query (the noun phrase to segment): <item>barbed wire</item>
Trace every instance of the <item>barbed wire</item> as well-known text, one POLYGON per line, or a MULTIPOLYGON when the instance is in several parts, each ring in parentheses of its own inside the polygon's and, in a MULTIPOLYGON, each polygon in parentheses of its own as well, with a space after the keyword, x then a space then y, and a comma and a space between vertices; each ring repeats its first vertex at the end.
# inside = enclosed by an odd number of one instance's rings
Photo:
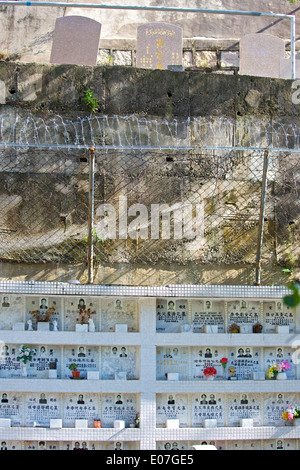
POLYGON ((287 150, 294 151, 300 148, 300 128, 295 124, 283 124, 274 120, 266 121, 252 117, 235 120, 229 118, 219 117, 211 118, 203 117, 165 119, 140 117, 134 115, 124 116, 80 116, 73 120, 64 118, 59 115, 53 115, 43 118, 39 115, 17 112, 12 120, 4 111, 0 116, 0 145, 5 147, 56 148, 63 148, 71 150, 78 148, 120 149, 122 150, 156 148, 188 149, 207 148, 211 146, 221 148, 262 149, 267 148, 282 151, 287 150))

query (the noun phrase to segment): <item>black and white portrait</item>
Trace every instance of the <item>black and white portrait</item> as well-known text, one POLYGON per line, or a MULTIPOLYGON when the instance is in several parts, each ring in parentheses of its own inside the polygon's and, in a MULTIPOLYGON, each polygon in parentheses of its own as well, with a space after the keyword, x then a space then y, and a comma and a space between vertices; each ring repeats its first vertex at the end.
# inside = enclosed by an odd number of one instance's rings
POLYGON ((9 307, 10 305, 10 301, 8 296, 4 296, 2 299, 2 307, 9 307))
POLYGON ((120 357, 127 357, 126 348, 127 347, 121 347, 121 350, 120 357))
POLYGON ((244 404, 248 404, 248 399, 246 394, 242 394, 241 398, 241 402, 239 403, 244 404))
POLYGON ((47 401, 46 396, 43 392, 42 394, 41 392, 39 400, 39 404, 47 404, 47 401))
POLYGON ((83 394, 80 394, 78 397, 77 404, 85 404, 85 402, 83 394))
POLYGON ((169 395, 168 400, 168 405, 175 405, 175 400, 173 396, 174 395, 169 395))
POLYGON ((39 308, 42 310, 47 310, 48 308, 48 299, 46 298, 41 298, 40 300, 40 304, 39 308))
POLYGON ((119 404, 117 405, 123 404, 123 402, 122 398, 120 394, 118 394, 116 398, 116 400, 115 404, 119 404))
POLYGON ((81 298, 78 303, 78 309, 81 310, 85 310, 86 308, 86 304, 85 300, 81 298))
POLYGON ((85 347, 81 346, 78 348, 78 357, 86 357, 85 347))
POLYGON ((3 393, 1 399, 1 403, 8 403, 8 398, 7 393, 3 393))

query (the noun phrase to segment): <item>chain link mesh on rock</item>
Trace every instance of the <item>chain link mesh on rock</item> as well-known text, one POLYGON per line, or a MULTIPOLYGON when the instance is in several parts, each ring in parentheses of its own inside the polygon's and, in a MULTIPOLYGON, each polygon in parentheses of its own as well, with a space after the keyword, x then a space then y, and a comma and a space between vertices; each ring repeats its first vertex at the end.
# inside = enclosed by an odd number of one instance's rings
POLYGON ((299 152, 279 151, 281 147, 293 149, 299 148, 299 128, 279 124, 249 121, 237 122, 220 118, 210 120, 203 118, 181 121, 152 120, 134 117, 86 118, 73 122, 57 117, 46 119, 18 116, 13 118, 2 115, 0 119, 0 260, 20 262, 51 262, 74 263, 87 261, 89 196, 89 147, 95 146, 94 219, 94 260, 104 264, 133 263, 151 265, 155 264, 216 263, 232 264, 239 263, 255 264, 263 173, 264 148, 270 148, 262 262, 289 265, 299 258, 299 187, 300 175, 299 152), (190 211, 187 216, 199 230, 194 238, 179 237, 176 231, 178 227, 176 209, 188 206, 190 211), (153 207, 167 206, 163 216, 160 212, 158 232, 153 236, 153 207), (103 222, 105 217, 115 229, 115 237, 109 237, 103 222), (169 231, 162 228, 169 220, 169 231), (203 149, 207 146, 215 146, 215 149, 203 149), (127 233, 124 237, 124 225, 127 233))
MULTIPOLYGON (((263 151, 207 151, 193 150, 176 152, 163 150, 129 150, 121 152, 112 150, 103 152, 97 151, 95 157, 95 173, 94 258, 101 263, 144 263, 149 265, 159 263, 186 263, 192 261, 196 263, 255 263, 262 184, 263 151), (188 203, 193 224, 199 222, 201 230, 195 238, 175 238, 175 208, 188 203), (167 205, 170 225, 168 234, 163 233, 163 222, 160 214, 159 238, 152 238, 153 207, 160 208, 167 205), (133 231, 134 236, 130 236, 130 228, 141 214, 147 214, 147 221, 133 231), (103 221, 105 217, 116 230, 114 239, 109 239, 103 221), (127 237, 120 236, 120 222, 128 228, 127 237)), ((1 151, 0 234, 0 259, 21 262, 62 262, 69 263, 87 261, 89 177, 89 150, 67 152, 63 150, 29 149, 25 150, 9 148, 1 151)), ((265 215, 263 261, 279 262, 288 258, 292 245, 296 257, 299 244, 299 216, 300 212, 299 191, 300 172, 299 155, 270 152, 270 157, 265 215)))

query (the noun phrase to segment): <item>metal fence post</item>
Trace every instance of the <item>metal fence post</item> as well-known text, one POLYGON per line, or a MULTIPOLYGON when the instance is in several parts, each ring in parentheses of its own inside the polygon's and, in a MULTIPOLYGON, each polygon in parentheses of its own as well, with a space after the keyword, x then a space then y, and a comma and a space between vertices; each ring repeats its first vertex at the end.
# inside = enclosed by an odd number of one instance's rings
POLYGON ((257 248, 256 259, 256 266, 255 285, 261 285, 261 265, 262 247, 263 241, 264 221, 265 209, 267 186, 267 181, 269 158, 269 150, 265 150, 264 155, 263 173, 262 178, 262 183, 261 198, 259 219, 258 230, 257 248))
POLYGON ((91 147, 90 151, 89 164, 89 204, 88 209, 89 207, 88 220, 88 283, 92 284, 94 280, 93 271, 93 266, 94 248, 93 244, 94 228, 94 181, 95 159, 95 149, 91 147))

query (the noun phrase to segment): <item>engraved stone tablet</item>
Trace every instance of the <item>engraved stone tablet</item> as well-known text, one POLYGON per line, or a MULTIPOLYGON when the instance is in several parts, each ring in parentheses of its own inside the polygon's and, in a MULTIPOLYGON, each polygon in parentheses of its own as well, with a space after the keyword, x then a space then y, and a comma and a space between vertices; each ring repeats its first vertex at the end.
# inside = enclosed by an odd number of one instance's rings
POLYGON ((166 427, 166 420, 179 420, 179 427, 188 427, 188 399, 186 394, 157 394, 156 411, 156 419, 157 427, 166 427))
POLYGON ((173 65, 182 65, 182 28, 174 25, 161 22, 163 23, 149 23, 139 26, 137 30, 137 47, 136 66, 140 68, 155 69, 168 69, 168 66, 173 65))
POLYGON ((57 18, 55 26, 51 55, 50 59, 50 63, 61 64, 69 64, 93 66, 96 65, 101 28, 101 24, 98 22, 89 18, 80 16, 67 16, 65 17, 57 18))
POLYGON ((240 65, 239 74, 246 75, 280 78, 280 60, 285 58, 285 45, 284 40, 271 35, 258 33, 259 34, 249 34, 243 37, 240 42, 240 65))
POLYGON ((186 299, 175 299, 169 298, 167 299, 157 299, 156 308, 156 331, 160 333, 161 332, 167 333, 180 332, 182 326, 188 323, 188 314, 187 309, 188 305, 186 299))

